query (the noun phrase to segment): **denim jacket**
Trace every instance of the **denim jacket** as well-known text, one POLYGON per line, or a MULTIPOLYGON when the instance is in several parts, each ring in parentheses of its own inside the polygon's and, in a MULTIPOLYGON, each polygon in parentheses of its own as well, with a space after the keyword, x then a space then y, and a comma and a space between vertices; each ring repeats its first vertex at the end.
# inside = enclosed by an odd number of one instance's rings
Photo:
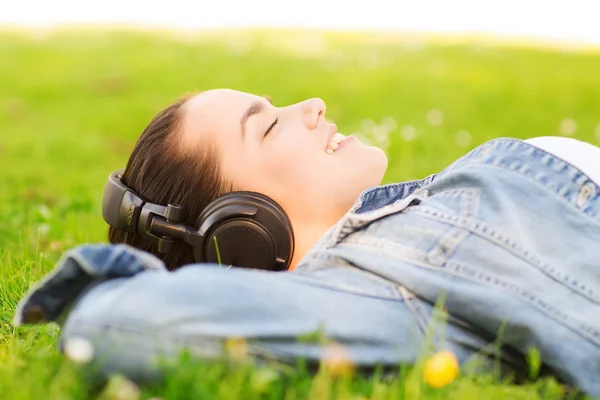
POLYGON ((172 357, 184 349, 203 359, 223 357, 224 344, 230 338, 244 338, 253 357, 288 362, 301 358, 316 362, 327 357, 328 344, 297 339, 320 330, 330 341, 341 345, 355 366, 413 364, 429 343, 434 350, 450 349, 464 366, 475 360, 483 368, 499 354, 504 370, 515 373, 525 368, 525 356, 536 347, 546 368, 560 379, 598 397, 600 391, 600 188, 577 168, 542 150, 517 139, 495 139, 476 148, 439 173, 421 180, 375 187, 364 191, 354 205, 302 259, 294 272, 280 273, 234 268, 225 269, 213 264, 191 264, 171 273, 153 256, 123 245, 83 245, 66 252, 56 268, 23 298, 15 315, 15 324, 63 320, 61 348, 74 338, 87 340, 94 350, 91 363, 103 377, 118 372, 140 381, 161 377, 156 358, 172 357))

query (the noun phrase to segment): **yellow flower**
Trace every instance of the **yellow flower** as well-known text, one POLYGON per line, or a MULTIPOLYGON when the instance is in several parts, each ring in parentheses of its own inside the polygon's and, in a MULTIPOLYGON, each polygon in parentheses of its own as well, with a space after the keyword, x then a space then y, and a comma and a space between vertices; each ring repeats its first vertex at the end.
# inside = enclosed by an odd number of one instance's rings
POLYGON ((459 364, 455 355, 451 351, 445 350, 437 353, 425 361, 424 372, 424 379, 429 385, 436 388, 440 388, 452 382, 458 374, 459 370, 459 364))
POLYGON ((354 366, 346 349, 342 346, 338 344, 330 344, 325 348, 324 363, 334 377, 342 376, 346 376, 350 374, 354 371, 354 366))
POLYGON ((249 351, 248 345, 247 341, 243 338, 233 337, 234 338, 229 338, 225 340, 225 348, 227 352, 232 358, 237 359, 241 359, 247 356, 249 351))

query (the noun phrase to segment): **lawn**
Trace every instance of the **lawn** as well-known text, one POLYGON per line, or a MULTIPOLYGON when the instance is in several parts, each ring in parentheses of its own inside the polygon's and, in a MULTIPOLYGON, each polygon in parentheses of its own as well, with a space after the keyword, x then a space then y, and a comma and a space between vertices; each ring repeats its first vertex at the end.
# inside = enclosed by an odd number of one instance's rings
MULTIPOLYGON (((84 398, 98 392, 84 381, 77 366, 63 359, 55 350, 60 328, 54 325, 14 329, 10 323, 16 304, 29 286, 50 270, 64 250, 81 243, 106 241, 106 225, 101 217, 101 195, 107 175, 124 164, 143 127, 160 108, 183 93, 218 87, 229 87, 271 97, 276 105, 285 105, 311 97, 321 97, 328 105, 327 115, 344 134, 354 133, 385 148, 391 160, 385 183, 422 177, 440 170, 478 144, 499 136, 523 138, 546 135, 569 135, 596 144, 600 143, 600 52, 490 44, 478 41, 447 42, 429 38, 376 34, 342 34, 283 31, 226 32, 197 34, 87 30, 55 32, 0 32, 0 399, 61 399, 84 398)), ((393 375, 365 376, 337 375, 326 369, 312 377, 301 368, 276 372, 269 368, 181 362, 186 366, 155 387, 126 392, 127 385, 116 378, 101 394, 105 399, 141 398, 239 399, 429 399, 564 398, 563 387, 553 380, 543 379, 516 385, 494 376, 461 376, 449 386, 437 390, 424 384, 420 365, 393 375)))

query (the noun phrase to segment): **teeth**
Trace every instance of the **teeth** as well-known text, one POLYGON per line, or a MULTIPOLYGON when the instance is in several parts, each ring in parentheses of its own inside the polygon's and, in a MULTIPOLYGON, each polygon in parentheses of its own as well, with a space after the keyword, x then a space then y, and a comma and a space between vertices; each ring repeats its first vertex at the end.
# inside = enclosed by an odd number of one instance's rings
POLYGON ((332 154, 339 146, 339 142, 340 143, 346 138, 343 134, 339 133, 335 133, 332 137, 330 141, 326 150, 327 155, 328 154, 332 154))
POLYGON ((337 134, 334 134, 331 140, 331 141, 336 143, 338 144, 345 139, 345 137, 344 135, 340 133, 335 133, 337 134))

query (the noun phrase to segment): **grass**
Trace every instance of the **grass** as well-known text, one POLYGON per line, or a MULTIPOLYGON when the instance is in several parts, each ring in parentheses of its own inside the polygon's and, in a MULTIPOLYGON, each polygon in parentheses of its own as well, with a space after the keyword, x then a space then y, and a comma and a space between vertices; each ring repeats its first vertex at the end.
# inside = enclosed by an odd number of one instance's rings
MULTIPOLYGON (((391 161, 385 182, 413 179, 437 172, 476 145, 500 135, 521 138, 545 135, 568 134, 596 144, 600 141, 600 53, 492 45, 477 42, 443 43, 413 37, 367 34, 327 34, 315 32, 223 32, 219 34, 179 34, 157 32, 93 31, 0 32, 0 391, 2 399, 82 399, 93 393, 76 366, 64 360, 54 348, 60 331, 53 325, 14 329, 10 323, 16 303, 30 285, 50 270, 64 249, 80 243, 106 241, 106 226, 100 212, 102 190, 108 173, 124 165, 136 139, 153 114, 171 100, 187 91, 227 87, 271 96, 276 105, 285 105, 311 97, 322 97, 328 105, 328 115, 345 134, 355 132, 385 148, 391 161)), ((130 398, 161 398, 288 399, 428 399, 565 398, 563 387, 550 378, 516 385, 493 376, 460 376, 451 386, 434 390, 423 383, 419 365, 393 376, 335 377, 325 367, 314 378, 300 368, 277 374, 268 368, 194 364, 178 370, 161 386, 130 392, 130 398)), ((116 379, 101 393, 104 399, 124 398, 126 384, 116 379)))

